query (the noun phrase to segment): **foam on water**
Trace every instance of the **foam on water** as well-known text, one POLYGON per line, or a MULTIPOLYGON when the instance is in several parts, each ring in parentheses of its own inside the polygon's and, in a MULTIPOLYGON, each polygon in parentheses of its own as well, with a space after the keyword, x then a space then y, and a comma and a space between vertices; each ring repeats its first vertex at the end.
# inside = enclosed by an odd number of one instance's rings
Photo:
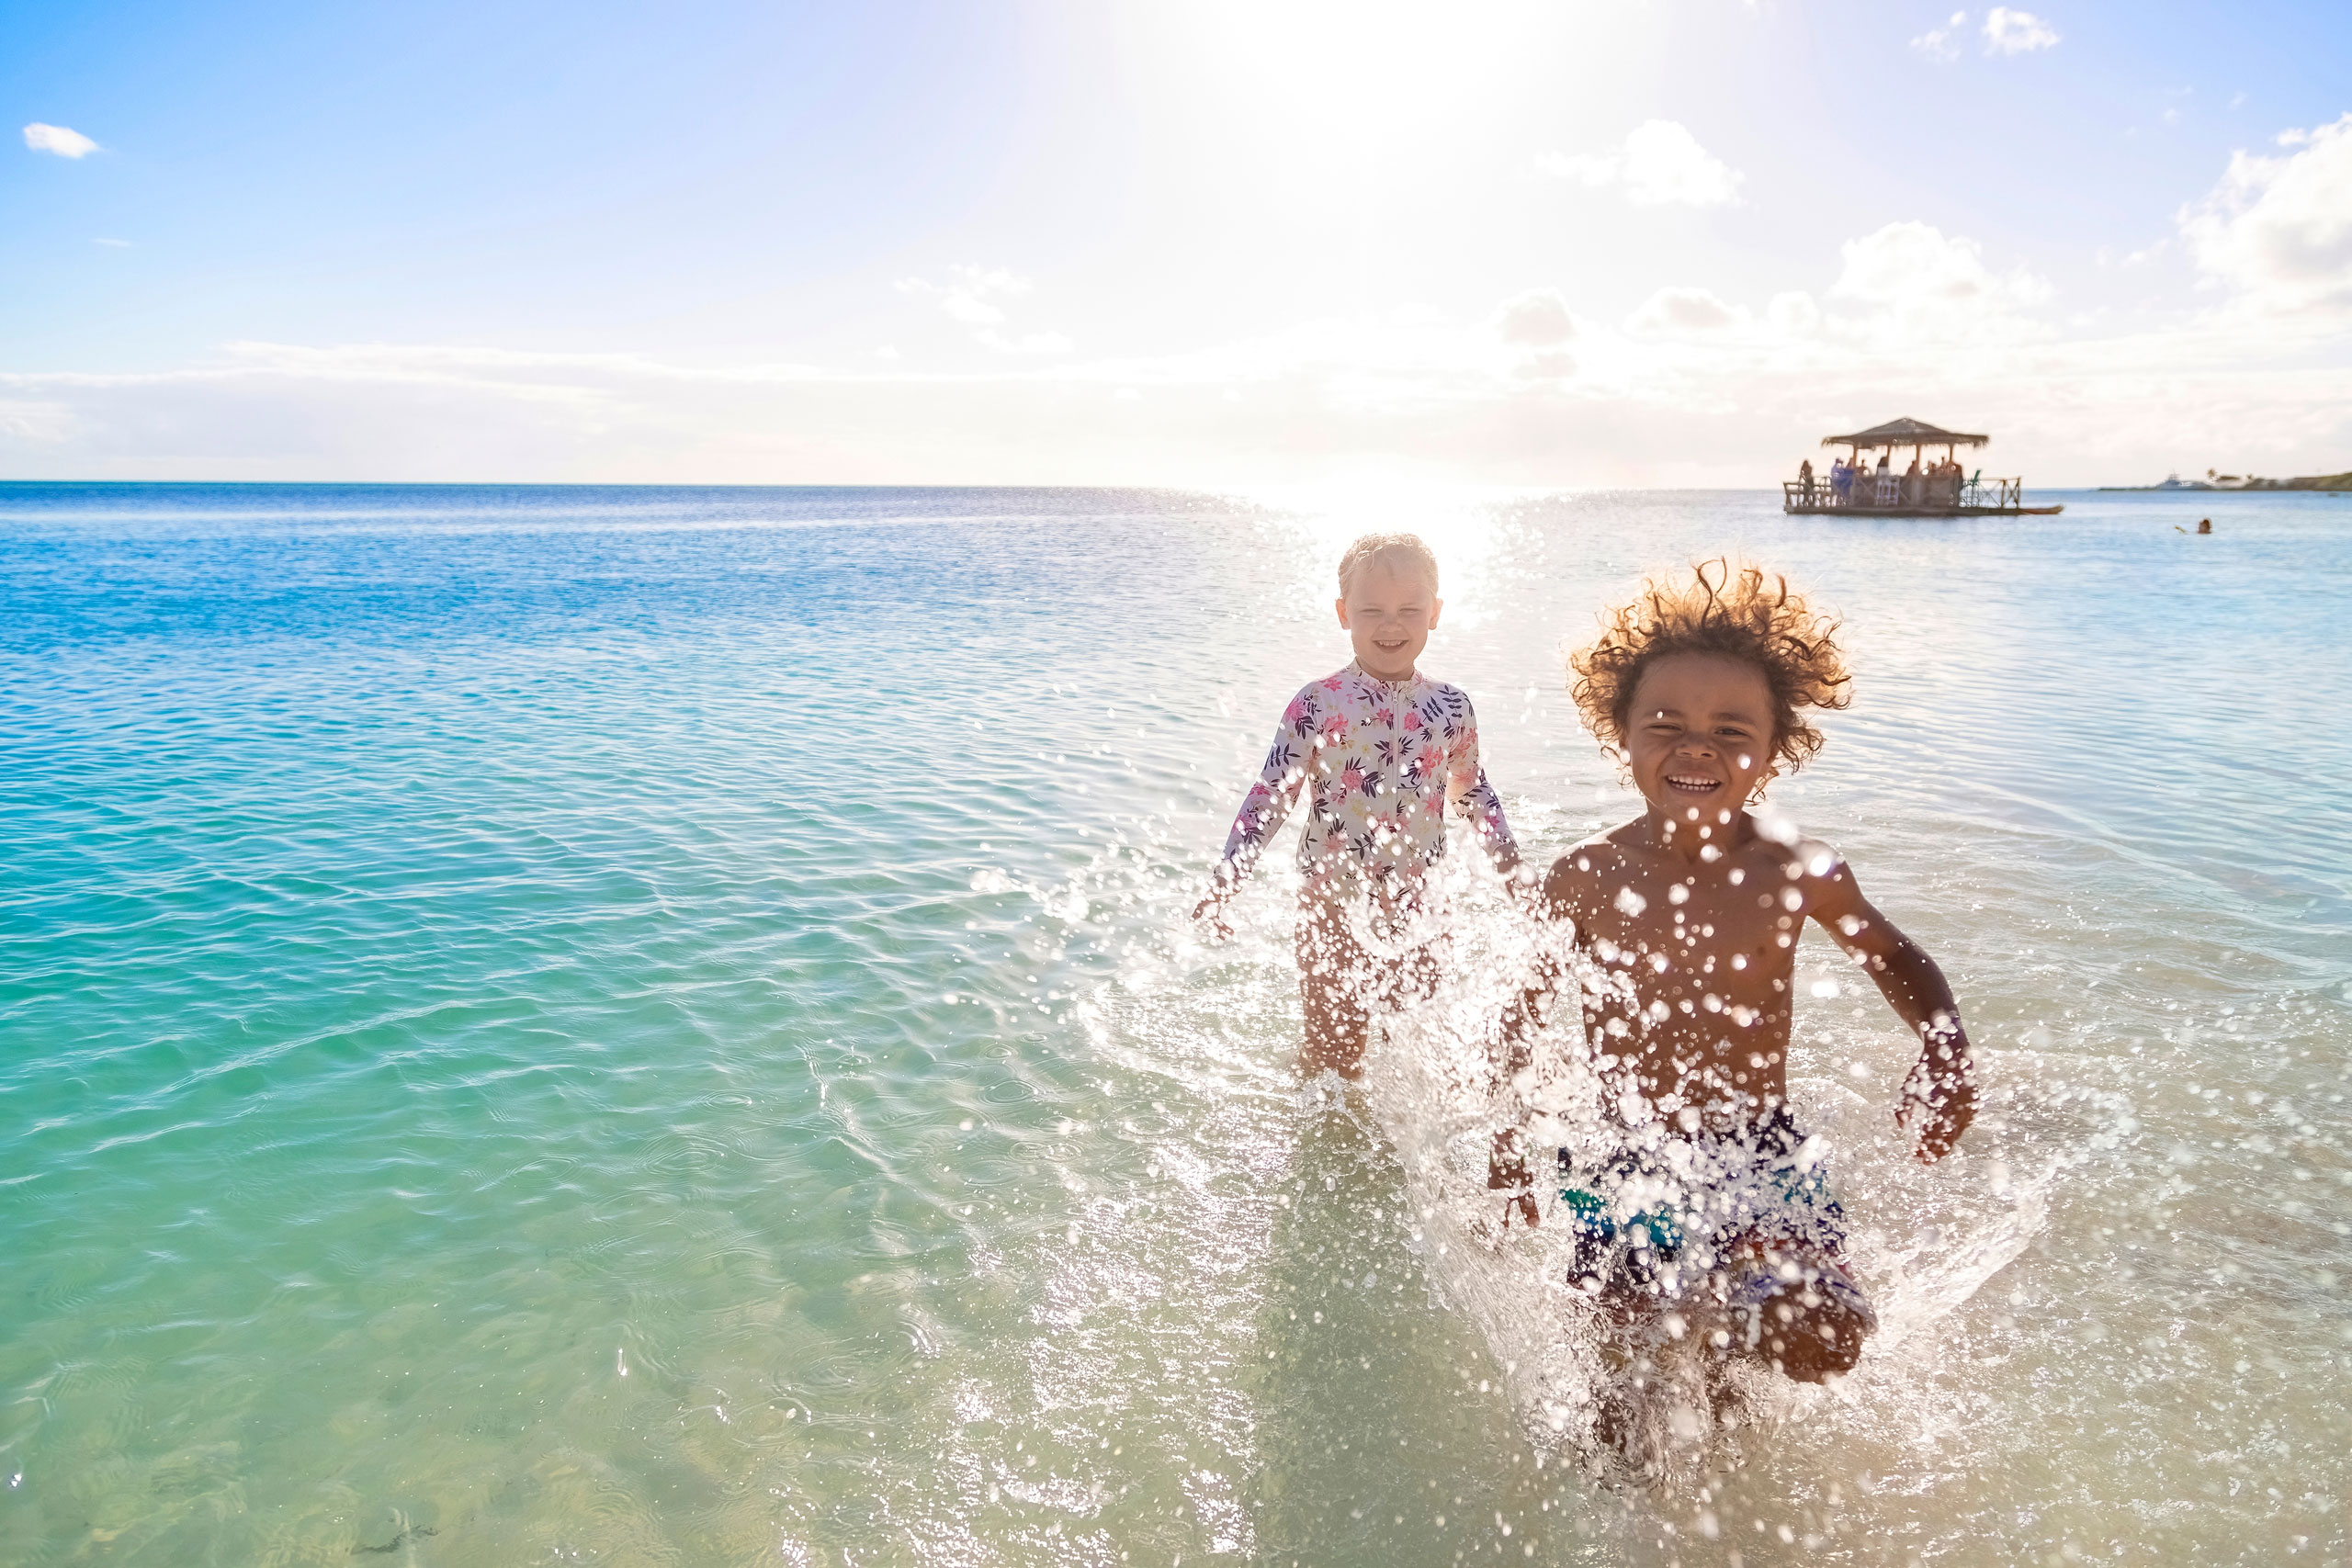
POLYGON ((1988 1102, 1958 1158, 1917 1168, 1889 1117, 1913 1044, 1824 943, 1801 947, 1793 1099, 1826 1139, 1882 1332, 1835 1391, 1758 1385, 1736 1429, 1678 1433, 1665 1483, 1598 1485, 1548 1419, 1590 1361, 1542 1235, 1496 1247, 1465 1138, 1485 1109, 1450 1056, 1506 985, 1522 933, 1465 858, 1453 867, 1464 960, 1441 1003, 1394 1029, 1356 1094, 1297 1083, 1289 890, 1277 872, 1241 902, 1234 943, 1204 947, 1183 918, 1283 701, 1345 655, 1327 623, 1330 559, 1363 517, 1142 492, 453 491, 288 487, 0 487, 0 1234, 12 1306, 0 1323, 0 1562, 2324 1562, 2345 1552, 2352 1217, 2352 750, 2327 716, 2352 710, 2352 536, 2324 497, 2196 497, 2214 536, 2176 536, 2172 498, 2075 499, 2054 523, 1928 525, 1782 519, 1760 496, 1596 496, 1461 507, 1429 517, 1451 604, 1429 666, 1478 701, 1487 762, 1532 860, 1629 808, 1560 691, 1558 648, 1645 567, 1744 543, 1846 612, 1861 692, 1816 767, 1774 792, 1952 976, 1986 1069, 1988 1102))

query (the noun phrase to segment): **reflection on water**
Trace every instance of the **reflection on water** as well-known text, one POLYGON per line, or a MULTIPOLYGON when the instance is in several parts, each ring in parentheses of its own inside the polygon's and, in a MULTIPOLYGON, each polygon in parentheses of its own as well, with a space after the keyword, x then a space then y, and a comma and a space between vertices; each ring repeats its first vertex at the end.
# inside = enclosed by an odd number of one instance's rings
MULTIPOLYGON (((0 1562, 1723 1562, 2325 1561, 2344 1555, 2352 1235, 2346 1066, 2352 1041, 2352 753, 2314 715, 2352 708, 2352 544, 2320 497, 2199 497, 2215 536, 2176 536, 2164 497, 2075 498, 2054 523, 1931 525, 1783 519, 1762 496, 1587 496, 1435 511, 1450 606, 1429 664, 1478 701, 1487 765, 1533 858, 1627 809, 1560 689, 1558 648, 1645 567, 1744 544, 1845 611, 1861 690, 1816 767, 1774 793, 1952 974, 1995 1089, 1963 1157, 1930 1171, 1908 1162, 1889 1115, 1911 1043, 1823 944, 1801 950, 1794 1096, 1826 1134, 1883 1332, 1843 1386, 1772 1390, 1666 1486, 1611 1494, 1566 1463, 1546 1405, 1579 1363, 1540 1247, 1490 1247, 1446 1144, 1464 1122, 1444 1007, 1398 1027, 1363 1091, 1338 1101, 1296 1084, 1288 893, 1277 875, 1241 901, 1235 943, 1204 949, 1181 920, 1284 698, 1345 656, 1329 622, 1329 556, 1360 517, 1144 492, 628 491, 0 486, 0 1222, 14 1308, 0 1322, 0 1562)), ((1503 982, 1510 919, 1464 863, 1462 1009, 1503 982)))

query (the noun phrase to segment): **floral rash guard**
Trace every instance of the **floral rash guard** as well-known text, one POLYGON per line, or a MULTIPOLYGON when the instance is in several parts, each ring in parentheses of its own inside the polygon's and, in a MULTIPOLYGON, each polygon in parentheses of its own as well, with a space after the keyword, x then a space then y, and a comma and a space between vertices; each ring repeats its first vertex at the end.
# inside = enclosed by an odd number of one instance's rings
POLYGON ((1263 768, 1234 820, 1216 874, 1220 886, 1235 886, 1250 873, 1306 785, 1310 802, 1298 857, 1311 894, 1330 897, 1356 891, 1360 875, 1383 903, 1411 903, 1445 848, 1444 811, 1449 803, 1474 825, 1485 852, 1500 865, 1516 861, 1516 851, 1500 803, 1480 767, 1475 714, 1467 695, 1457 687, 1414 674, 1396 683, 1375 679, 1353 663, 1302 689, 1286 708, 1263 768))

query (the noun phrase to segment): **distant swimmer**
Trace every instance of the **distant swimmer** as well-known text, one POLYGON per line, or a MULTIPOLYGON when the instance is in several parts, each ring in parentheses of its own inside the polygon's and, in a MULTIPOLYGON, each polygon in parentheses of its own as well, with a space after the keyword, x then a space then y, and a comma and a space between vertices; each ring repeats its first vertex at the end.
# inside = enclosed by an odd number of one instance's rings
POLYGON ((2200 521, 2196 531, 2199 535, 2210 535, 2213 532, 2211 521, 2209 517, 2200 521))
POLYGON ((1782 579, 1719 559, 1685 577, 1650 580, 1634 599, 1606 615, 1601 637, 1573 654, 1574 696, 1590 728, 1645 798, 1645 813, 1561 856, 1541 887, 1543 913, 1572 930, 1575 953, 1544 961, 1496 1030, 1495 1061, 1507 1083, 1531 1064, 1532 1031, 1555 1017, 1600 1084, 1601 1122, 1542 1152, 1557 1180, 1539 1182, 1532 1171, 1524 1106, 1496 1134, 1488 1184, 1506 1193, 1504 1220, 1575 1227, 1574 1278, 1637 1348, 1649 1336, 1690 1337, 1717 1366, 1736 1358, 1763 1362, 1798 1381, 1817 1382, 1849 1371, 1877 1320, 1844 1260, 1844 1220, 1821 1140, 1804 1131, 1786 1100, 1795 946, 1804 920, 1818 921, 1924 1043, 1895 1112, 1924 1163, 1949 1154, 1973 1117, 1974 1074, 1955 998, 1936 963, 1861 896, 1851 871, 1826 844, 1766 829, 1749 811, 1770 778, 1805 763, 1824 742, 1804 710, 1845 706, 1851 682, 1832 620, 1814 612, 1782 579))
POLYGON ((1358 1075, 1373 1008, 1401 1006, 1433 991, 1443 955, 1443 936, 1418 934, 1430 873, 1445 852, 1447 811, 1464 817, 1497 869, 1529 891, 1500 801, 1481 770, 1476 715, 1464 692, 1419 673, 1416 663, 1442 614, 1436 559, 1418 536, 1392 533, 1359 537, 1340 558, 1336 612, 1356 656, 1345 668, 1302 688, 1284 711, 1262 769, 1235 818, 1209 892, 1193 911, 1219 939, 1231 934, 1223 915, 1302 792, 1309 798, 1298 858, 1305 878, 1295 936, 1304 1015, 1303 1071, 1358 1075))

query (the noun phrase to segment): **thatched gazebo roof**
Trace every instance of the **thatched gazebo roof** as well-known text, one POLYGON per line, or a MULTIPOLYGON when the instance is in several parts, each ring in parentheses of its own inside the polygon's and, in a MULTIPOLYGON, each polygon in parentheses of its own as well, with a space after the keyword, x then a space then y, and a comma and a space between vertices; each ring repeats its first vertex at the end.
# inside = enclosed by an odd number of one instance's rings
POLYGON ((1820 445, 1825 446, 1848 446, 1859 448, 1893 447, 1905 445, 1925 446, 1980 446, 1989 444, 1989 435, 1950 432, 1906 416, 1860 433, 1825 437, 1820 445))

